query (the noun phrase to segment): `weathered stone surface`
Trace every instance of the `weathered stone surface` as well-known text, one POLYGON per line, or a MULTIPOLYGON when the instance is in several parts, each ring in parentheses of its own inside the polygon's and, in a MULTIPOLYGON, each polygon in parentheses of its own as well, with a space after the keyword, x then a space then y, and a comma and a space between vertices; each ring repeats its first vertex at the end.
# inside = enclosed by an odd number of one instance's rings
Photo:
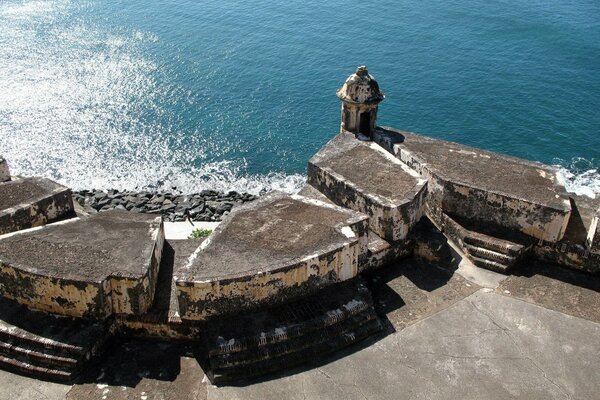
POLYGON ((6 160, 0 155, 0 182, 2 182, 9 181, 11 178, 8 164, 6 160))
POLYGON ((340 358, 332 358, 328 362, 275 379, 239 387, 232 386, 222 387, 208 386, 208 398, 212 400, 316 399, 362 400, 367 399, 399 400, 404 399, 507 399, 537 400, 558 399, 593 399, 600 388, 594 367, 600 360, 600 355, 594 349, 600 344, 598 324, 565 315, 501 295, 481 291, 428 318, 390 335, 373 344, 340 358))
POLYGON ((411 255, 414 249, 414 242, 410 240, 389 243, 378 236, 375 232, 369 231, 368 251, 359 261, 359 271, 362 272, 383 267, 400 259, 411 255))
POLYGON ((259 305, 272 304, 306 294, 325 286, 352 278, 358 273, 358 257, 367 251, 367 216, 300 196, 289 196, 274 192, 261 198, 257 201, 237 208, 192 255, 186 265, 175 272, 175 276, 182 319, 202 319, 219 314, 236 313, 259 305))
POLYGON ((95 215, 85 219, 75 219, 35 229, 6 235, 0 239, 0 294, 33 308, 70 316, 103 318, 114 313, 134 314, 146 312, 152 303, 164 239, 161 219, 145 215, 113 210, 95 215))
POLYGON ((359 66, 354 74, 350 75, 346 80, 343 85, 336 93, 338 98, 342 101, 341 132, 347 131, 369 137, 375 128, 379 103, 385 98, 384 94, 380 91, 378 83, 368 71, 365 66, 359 66))
POLYGON ((427 183, 409 168, 391 156, 375 143, 358 141, 352 134, 342 133, 334 138, 309 161, 308 170, 308 183, 317 189, 338 205, 364 213, 369 215, 369 228, 387 241, 397 241, 405 239, 411 229, 421 217, 423 213, 427 183))
POLYGON ((593 199, 569 193, 572 206, 572 210, 566 232, 562 240, 558 242, 539 241, 534 248, 536 258, 546 262, 555 263, 572 268, 589 272, 596 274, 600 273, 600 248, 599 244, 600 238, 598 220, 600 199, 593 199))
POLYGON ((188 240, 165 240, 161 260, 159 272, 156 284, 156 290, 152 307, 145 314, 129 314, 116 316, 115 323, 116 333, 121 336, 168 341, 175 340, 189 341, 190 339, 199 337, 204 328, 199 324, 188 321, 182 321, 180 317, 179 304, 177 296, 177 291, 173 277, 173 272, 182 268, 188 261, 189 257, 198 247, 204 239, 190 239, 188 240))
POLYGON ((386 127, 374 133, 374 139, 384 147, 392 151, 397 157, 429 180, 428 209, 433 218, 439 221, 442 212, 454 214, 467 218, 475 218, 482 223, 495 224, 503 227, 520 231, 535 238, 555 242, 561 239, 565 233, 571 210, 571 206, 566 191, 556 176, 556 169, 547 165, 485 151, 455 143, 430 138, 386 127))
POLYGON ((600 323, 600 276, 593 276, 587 273, 559 267, 555 264, 551 264, 538 261, 526 261, 510 276, 505 279, 495 291, 500 294, 509 295, 540 306, 577 317, 600 323))
MULTIPOLYGON (((206 381, 203 377, 203 372, 195 355, 196 346, 170 343, 158 343, 154 341, 141 341, 130 340, 115 344, 106 351, 106 356, 95 371, 91 371, 83 376, 80 383, 69 388, 68 394, 55 400, 78 400, 86 399, 93 400, 206 400, 206 381)), ((29 400, 37 397, 23 397, 23 400, 29 400)))
POLYGON ((45 178, 24 178, 0 183, 0 235, 53 222, 74 216, 73 205, 70 189, 45 178))

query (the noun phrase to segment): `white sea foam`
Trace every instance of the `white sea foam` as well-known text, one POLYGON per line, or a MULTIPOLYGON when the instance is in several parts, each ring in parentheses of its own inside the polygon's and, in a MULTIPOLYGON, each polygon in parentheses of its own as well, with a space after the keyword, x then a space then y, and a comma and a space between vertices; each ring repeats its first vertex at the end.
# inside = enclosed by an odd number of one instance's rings
POLYGON ((189 193, 205 189, 232 190, 257 194, 262 191, 279 190, 292 193, 298 191, 306 179, 302 175, 277 172, 262 174, 248 173, 248 166, 244 159, 222 154, 229 145, 222 132, 189 131, 176 112, 164 107, 164 103, 186 96, 186 89, 168 82, 165 71, 140 48, 160 40, 153 34, 135 31, 109 32, 92 24, 74 21, 66 25, 48 26, 46 35, 35 34, 37 27, 57 18, 69 21, 70 8, 76 6, 68 1, 44 1, 34 1, 0 7, 0 49, 0 153, 8 159, 13 175, 43 176, 54 179, 75 189, 130 189, 177 190, 189 193))
POLYGON ((554 159, 559 169, 558 175, 568 191, 576 194, 586 196, 594 199, 600 195, 600 173, 597 166, 598 162, 594 159, 590 160, 580 157, 576 157, 569 162, 559 159, 554 159))

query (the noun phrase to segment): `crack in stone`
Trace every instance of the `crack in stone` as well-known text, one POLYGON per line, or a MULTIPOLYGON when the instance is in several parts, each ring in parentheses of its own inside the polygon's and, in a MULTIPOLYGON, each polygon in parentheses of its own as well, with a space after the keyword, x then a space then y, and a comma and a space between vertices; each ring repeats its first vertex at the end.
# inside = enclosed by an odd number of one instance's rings
POLYGON ((367 396, 364 393, 356 383, 353 384, 354 387, 357 391, 363 398, 363 399, 368 400, 367 396))
POLYGON ((502 329, 496 328, 488 328, 490 329, 485 329, 475 333, 470 334, 458 335, 446 335, 440 337, 442 338, 466 338, 477 337, 484 333, 489 332, 502 331, 502 329))
POLYGON ((572 396, 561 386, 548 377, 547 373, 528 355, 525 352, 518 342, 513 336, 508 328, 502 326, 493 319, 492 316, 482 310, 478 307, 470 300, 466 300, 477 312, 486 317, 490 322, 501 330, 513 343, 522 357, 522 359, 529 361, 542 375, 546 381, 557 388, 568 400, 572 400, 572 396))
POLYGON ((509 356, 501 357, 496 357, 474 356, 463 356, 450 354, 431 352, 424 351, 422 352, 413 352, 416 354, 424 354, 437 356, 450 358, 455 359, 481 360, 521 360, 526 359, 523 357, 513 357, 509 356))
MULTIPOLYGON (((342 393, 344 391, 342 386, 335 381, 331 376, 319 368, 316 370, 323 375, 328 379, 337 387, 341 389, 342 389, 342 393)), ((369 400, 367 396, 365 394, 357 384, 358 383, 352 383, 352 385, 356 390, 362 397, 363 399, 368 400, 369 400)))
POLYGON ((301 382, 303 398, 305 400, 307 399, 306 394, 305 383, 305 379, 306 379, 304 375, 303 374, 301 378, 301 382))

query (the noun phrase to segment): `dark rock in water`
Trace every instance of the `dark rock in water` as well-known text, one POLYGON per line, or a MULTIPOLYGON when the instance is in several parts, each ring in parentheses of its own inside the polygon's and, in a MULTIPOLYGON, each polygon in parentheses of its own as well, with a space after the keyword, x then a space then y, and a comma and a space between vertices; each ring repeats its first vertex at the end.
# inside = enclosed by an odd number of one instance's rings
POLYGON ((160 195, 153 197, 150 201, 151 203, 155 203, 156 204, 161 203, 161 204, 165 201, 165 197, 161 195, 160 195))
POLYGON ((204 190, 200 192, 200 196, 207 197, 207 196, 210 197, 218 196, 220 194, 216 191, 212 190, 204 190))
POLYGON ((231 211, 233 204, 229 202, 224 202, 222 203, 218 203, 216 206, 216 213, 220 214, 231 211))
POLYGON ((233 190, 226 193, 210 190, 204 190, 199 193, 188 194, 168 192, 160 193, 145 191, 121 191, 113 189, 106 191, 94 190, 73 191, 73 199, 85 209, 91 212, 103 211, 116 208, 123 209, 138 213, 144 213, 162 215, 165 221, 184 221, 188 219, 195 221, 218 221, 224 216, 228 214, 235 205, 254 200, 257 197, 247 193, 239 193, 233 190))
POLYGON ((202 203, 202 205, 191 209, 188 213, 191 218, 194 218, 199 215, 204 211, 204 206, 202 203))
POLYGON ((177 206, 173 203, 167 203, 169 204, 165 204, 161 207, 161 211, 167 211, 174 210, 176 207, 177 206))

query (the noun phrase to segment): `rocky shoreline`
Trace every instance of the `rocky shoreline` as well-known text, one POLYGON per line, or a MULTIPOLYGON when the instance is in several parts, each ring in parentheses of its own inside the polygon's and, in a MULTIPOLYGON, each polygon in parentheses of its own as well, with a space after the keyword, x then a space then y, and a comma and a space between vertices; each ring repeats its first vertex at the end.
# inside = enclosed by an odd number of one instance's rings
POLYGON ((232 191, 226 193, 213 190, 204 190, 198 193, 188 194, 165 192, 135 191, 126 191, 112 190, 104 191, 94 190, 73 191, 73 200, 88 212, 96 212, 111 209, 122 209, 135 212, 162 215, 165 221, 173 222, 190 220, 195 221, 219 221, 230 212, 234 205, 256 200, 257 196, 247 193, 240 193, 232 191))

